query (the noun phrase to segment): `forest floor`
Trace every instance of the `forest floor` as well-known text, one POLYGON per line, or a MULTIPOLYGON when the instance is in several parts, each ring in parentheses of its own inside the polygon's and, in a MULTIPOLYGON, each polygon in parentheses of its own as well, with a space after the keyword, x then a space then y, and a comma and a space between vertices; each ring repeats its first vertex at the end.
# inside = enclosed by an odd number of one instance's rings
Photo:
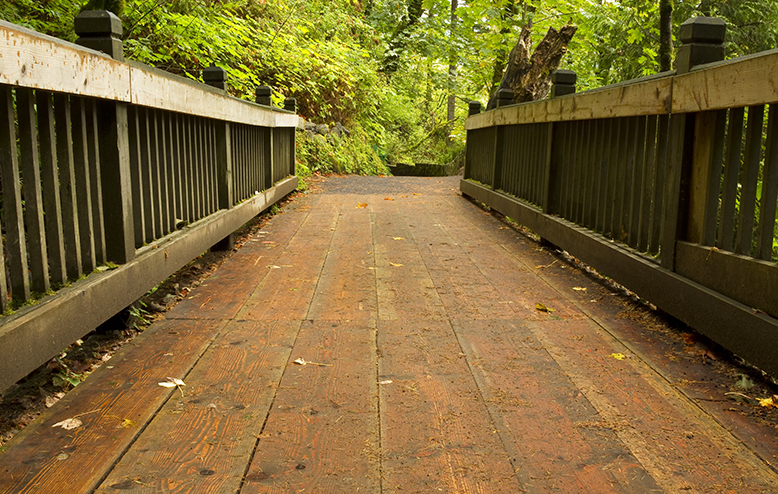
POLYGON ((1 406, 7 435, 29 422, 0 456, 0 489, 33 481, 44 492, 137 490, 183 492, 209 489, 254 492, 328 489, 343 492, 407 492, 595 490, 599 492, 775 492, 778 488, 778 410, 759 402, 778 393, 775 385, 733 357, 563 253, 549 251, 507 219, 460 197, 457 178, 328 177, 285 204, 277 216, 252 223, 242 234, 232 255, 204 255, 146 297, 145 305, 159 311, 152 324, 128 341, 135 330, 111 330, 92 335, 7 393, 1 406), (88 365, 100 367, 64 397, 66 377, 89 373, 88 365), (168 378, 171 390, 157 385, 168 378))

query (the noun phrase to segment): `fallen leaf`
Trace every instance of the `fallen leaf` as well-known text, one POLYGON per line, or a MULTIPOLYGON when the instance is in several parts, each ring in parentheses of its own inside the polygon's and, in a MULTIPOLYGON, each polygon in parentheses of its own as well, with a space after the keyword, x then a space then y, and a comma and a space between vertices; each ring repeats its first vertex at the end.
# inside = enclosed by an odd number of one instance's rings
POLYGON ((400 267, 404 265, 400 263, 396 263, 390 262, 389 264, 392 266, 396 267, 400 267))
POLYGON ((390 384, 394 381, 390 380, 383 380, 385 381, 381 381, 377 384, 381 385, 385 385, 390 384))
POLYGON ((420 196, 423 194, 419 193, 413 193, 414 196, 420 196))
POLYGON ((293 361, 296 364, 306 366, 304 365, 309 365, 322 366, 331 367, 332 365, 333 364, 319 363, 310 361, 306 361, 306 360, 302 358, 297 359, 293 361))
POLYGON ((120 427, 123 428, 128 428, 135 427, 137 424, 131 420, 125 418, 122 423, 120 427))
POLYGON ((268 265, 267 267, 270 269, 281 269, 281 266, 273 265, 268 265))
POLYGON ((778 395, 773 395, 772 397, 764 399, 759 399, 759 404, 763 407, 770 408, 778 406, 778 395))
POLYGON ((393 237, 393 240, 404 240, 404 238, 402 237, 393 237))
POLYGON ((361 208, 365 208, 369 205, 366 203, 358 203, 358 205, 354 208, 357 209, 361 208))
POLYGON ((393 198, 388 197, 384 198, 384 200, 392 201, 396 200, 393 198))
POLYGON ((735 383, 735 387, 742 390, 748 390, 754 387, 753 381, 744 374, 739 374, 740 379, 735 383))
POLYGON ((555 310, 551 308, 546 306, 542 303, 537 303, 536 306, 536 308, 538 311, 550 313, 555 311, 555 310))
POLYGON ((585 287, 573 287, 572 289, 575 291, 587 291, 587 288, 585 287))
POLYGON ((70 430, 75 429, 81 426, 83 422, 79 419, 74 417, 58 422, 51 427, 61 427, 66 430, 70 430))
POLYGON ((609 356, 617 360, 623 360, 627 357, 624 354, 620 353, 613 353, 609 355, 609 356))
POLYGON ((60 461, 65 460, 68 458, 69 458, 69 454, 65 453, 61 453, 56 456, 56 459, 60 461))

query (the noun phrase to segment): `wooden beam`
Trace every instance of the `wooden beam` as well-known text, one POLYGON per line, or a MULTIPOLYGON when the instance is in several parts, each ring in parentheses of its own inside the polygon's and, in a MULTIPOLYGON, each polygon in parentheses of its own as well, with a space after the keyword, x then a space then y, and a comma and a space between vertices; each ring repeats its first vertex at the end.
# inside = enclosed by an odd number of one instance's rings
POLYGON ((778 101, 778 50, 770 50, 753 55, 699 66, 689 73, 673 78, 672 113, 693 112, 764 104, 778 101))
POLYGON ((466 121, 466 129, 471 130, 498 125, 505 125, 580 120, 648 115, 666 114, 670 112, 670 104, 672 96, 672 76, 663 76, 662 78, 633 81, 590 91, 564 96, 557 98, 509 106, 471 116, 466 121))

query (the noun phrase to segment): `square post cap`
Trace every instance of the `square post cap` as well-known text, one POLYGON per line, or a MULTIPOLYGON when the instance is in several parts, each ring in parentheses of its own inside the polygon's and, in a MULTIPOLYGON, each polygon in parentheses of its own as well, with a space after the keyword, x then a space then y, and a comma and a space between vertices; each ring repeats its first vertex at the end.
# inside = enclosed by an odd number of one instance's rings
POLYGON ((551 82, 554 84, 571 85, 575 85, 577 81, 577 75, 574 71, 565 69, 560 69, 551 73, 551 82))
POLYGON ((725 21, 719 18, 709 17, 695 17, 687 20, 681 24, 679 31, 679 38, 683 44, 697 43, 708 44, 720 44, 724 42, 726 34, 726 25, 725 21))
POLYGON ((297 108, 296 98, 291 98, 286 98, 284 102, 284 110, 292 112, 296 112, 297 108))
POLYGON ((482 105, 483 104, 479 101, 470 101, 468 105, 469 110, 468 115, 475 115, 481 113, 482 105))
POLYGON ((499 107, 505 106, 513 104, 514 94, 513 90, 507 89, 499 89, 497 92, 497 98, 496 105, 499 109, 499 107))
POLYGON ((101 37, 108 36, 116 38, 121 38, 123 31, 121 20, 114 13, 104 10, 92 10, 90 11, 82 11, 74 18, 74 31, 80 37, 101 37))
POLYGON ((210 86, 216 87, 220 89, 227 89, 225 84, 227 77, 226 71, 223 68, 212 65, 202 70, 202 76, 205 83, 210 86))
POLYGON ((267 106, 271 106, 272 102, 271 98, 272 90, 270 86, 266 86, 258 86, 255 90, 255 99, 256 103, 267 106))

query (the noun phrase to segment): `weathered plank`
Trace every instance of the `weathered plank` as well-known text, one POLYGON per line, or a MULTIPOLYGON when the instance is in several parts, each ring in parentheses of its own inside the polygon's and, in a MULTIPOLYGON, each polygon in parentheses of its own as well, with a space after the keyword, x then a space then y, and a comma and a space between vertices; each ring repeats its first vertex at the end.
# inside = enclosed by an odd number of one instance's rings
POLYGON ((173 394, 95 492, 110 493, 131 488, 136 492, 237 492, 242 482, 246 466, 252 457, 300 326, 299 321, 230 322, 192 370, 187 374, 182 392, 173 394))
POLYGON ((295 492, 300 491, 330 493, 355 492, 380 493, 378 410, 376 362, 376 336, 374 327, 334 321, 305 321, 302 326, 287 368, 282 379, 271 411, 258 442, 255 456, 247 471, 246 482, 241 492, 295 492), (299 365, 290 361, 302 359, 315 364, 299 365))
POLYGON ((673 78, 669 76, 659 78, 646 81, 637 81, 630 84, 620 84, 562 97, 510 106, 468 117, 465 125, 466 131, 500 125, 505 125, 565 121, 647 115, 670 114, 671 100, 673 93, 673 78))
POLYGON ((167 321, 155 325, 130 343, 103 367, 90 376, 88 385, 78 387, 71 392, 55 407, 49 410, 32 426, 25 429, 9 443, 8 450, 0 458, 0 491, 60 493, 87 492, 94 489, 165 401, 179 390, 160 387, 157 383, 169 377, 184 378, 201 354, 224 325, 222 321, 167 321), (78 418, 83 424, 79 427, 69 431, 54 425, 69 418, 78 418))
POLYGON ((474 381, 467 361, 448 322, 406 321, 379 321, 378 345, 380 354, 379 371, 381 406, 381 429, 383 492, 522 492, 511 465, 511 452, 505 449, 496 430, 498 426, 493 421, 474 381))
POLYGON ((0 83, 25 87, 130 102, 130 71, 128 66, 105 55, 49 36, 44 35, 4 21, 0 21, 0 50, 3 54, 0 58, 0 83))
POLYGON ((770 50, 757 54, 701 66, 688 73, 673 78, 672 113, 694 112, 764 104, 778 102, 778 50, 770 50))

